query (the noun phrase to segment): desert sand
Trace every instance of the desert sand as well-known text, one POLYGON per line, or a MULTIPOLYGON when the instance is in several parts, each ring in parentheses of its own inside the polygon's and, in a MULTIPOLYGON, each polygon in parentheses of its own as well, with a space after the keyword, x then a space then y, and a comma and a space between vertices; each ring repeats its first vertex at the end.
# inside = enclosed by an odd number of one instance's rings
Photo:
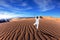
POLYGON ((35 21, 35 19, 34 18, 24 19, 23 20, 19 19, 13 19, 9 21, 11 22, 0 23, 0 40, 60 40, 60 18, 56 19, 58 18, 45 17, 44 16, 42 20, 40 20, 40 23, 38 29, 33 25, 35 21))

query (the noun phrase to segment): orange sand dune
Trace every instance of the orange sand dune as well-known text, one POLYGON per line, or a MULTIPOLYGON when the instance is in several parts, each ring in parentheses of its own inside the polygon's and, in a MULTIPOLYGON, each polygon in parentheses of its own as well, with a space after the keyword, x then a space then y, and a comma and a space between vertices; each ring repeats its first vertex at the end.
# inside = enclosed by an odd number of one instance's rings
MULTIPOLYGON (((42 20, 40 20, 39 28, 37 30, 36 27, 32 24, 36 21, 35 20, 34 18, 29 19, 31 18, 27 19, 23 19, 25 20, 18 19, 17 21, 14 21, 15 19, 14 20, 10 22, 2 23, 0 25, 0 40, 60 40, 60 22, 55 22, 58 20, 54 20, 48 19, 45 17, 44 19, 44 16, 42 20)), ((52 17, 52 19, 53 19, 53 18, 52 17)), ((60 21, 60 20, 59 19, 59 21, 60 21)))
POLYGON ((25 20, 25 18, 23 19, 18 18, 14 18, 10 20, 10 22, 15 21, 25 20))
POLYGON ((48 17, 44 17, 44 19, 48 20, 52 20, 58 22, 60 22, 60 18, 48 17))
POLYGON ((27 20, 33 20, 35 18, 31 19, 33 18, 14 18, 10 20, 10 22, 15 21, 27 20))

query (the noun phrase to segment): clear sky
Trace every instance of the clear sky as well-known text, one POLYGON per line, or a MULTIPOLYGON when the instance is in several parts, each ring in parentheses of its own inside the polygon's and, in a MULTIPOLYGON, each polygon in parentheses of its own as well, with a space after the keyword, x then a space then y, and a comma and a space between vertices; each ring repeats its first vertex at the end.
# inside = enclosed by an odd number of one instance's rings
POLYGON ((47 16, 60 17, 60 0, 0 0, 0 18, 4 18, 7 17, 5 18, 16 17, 27 17, 40 16, 47 16))

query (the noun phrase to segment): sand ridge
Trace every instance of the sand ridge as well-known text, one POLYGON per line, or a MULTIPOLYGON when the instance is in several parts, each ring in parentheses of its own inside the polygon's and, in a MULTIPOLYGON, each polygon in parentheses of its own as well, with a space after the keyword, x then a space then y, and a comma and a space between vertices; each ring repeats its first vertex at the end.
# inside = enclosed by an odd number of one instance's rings
POLYGON ((35 21, 35 19, 30 19, 28 20, 24 20, 18 21, 14 21, 1 24, 0 25, 0 40, 60 40, 59 38, 60 36, 60 24, 59 26, 58 22, 53 21, 44 19, 40 20, 40 24, 38 29, 36 29, 36 28, 33 24, 35 21))

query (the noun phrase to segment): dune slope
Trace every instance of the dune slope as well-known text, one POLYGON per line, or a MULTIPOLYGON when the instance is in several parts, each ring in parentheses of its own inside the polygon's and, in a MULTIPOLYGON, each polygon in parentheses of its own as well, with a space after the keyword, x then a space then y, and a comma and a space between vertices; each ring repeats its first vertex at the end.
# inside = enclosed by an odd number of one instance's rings
MULTIPOLYGON (((0 40, 59 40, 59 31, 60 31, 60 29, 58 28, 58 30, 55 28, 55 26, 54 26, 54 21, 50 22, 51 20, 45 20, 45 19, 40 20, 40 25, 39 25, 39 28, 37 30, 36 28, 33 24, 36 21, 33 19, 26 20, 26 19, 25 20, 20 20, 20 21, 12 21, 12 22, 2 23, 2 24, 0 24, 0 40), (55 28, 54 30, 51 29, 55 28), (48 22, 46 23, 46 22, 48 22), (58 32, 56 33, 56 32, 58 32), (53 26, 52 25, 53 25, 53 26)), ((58 26, 59 27, 59 26, 58 26)))

